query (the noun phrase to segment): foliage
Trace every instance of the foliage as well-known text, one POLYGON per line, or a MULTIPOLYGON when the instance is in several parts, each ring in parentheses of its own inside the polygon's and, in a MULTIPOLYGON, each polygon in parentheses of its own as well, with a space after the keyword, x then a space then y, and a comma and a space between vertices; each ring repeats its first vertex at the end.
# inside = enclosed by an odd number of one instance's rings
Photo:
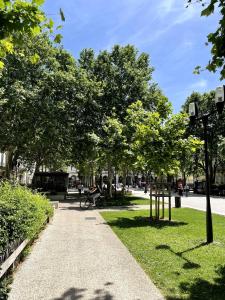
MULTIPOLYGON (((25 41, 24 36, 34 37, 47 30, 51 33, 53 33, 54 22, 51 18, 47 18, 41 7, 46 0, 34 0, 30 1, 24 0, 1 0, 0 3, 0 66, 0 70, 4 65, 4 59, 7 53, 14 53, 14 46, 18 45, 22 45, 25 41)), ((30 59, 32 63, 36 63, 39 58, 36 52, 30 59)), ((62 37, 61 34, 56 34, 54 39, 56 43, 60 43, 62 37)), ((60 9, 61 20, 65 22, 65 18, 62 10, 60 9)))
MULTIPOLYGON (((93 149, 93 143, 89 143, 92 154, 88 154, 87 158, 91 157, 89 165, 93 165, 93 152, 95 155, 95 161, 98 160, 99 169, 107 168, 109 173, 110 181, 112 181, 112 177, 113 167, 117 172, 121 172, 124 178, 126 177, 126 172, 134 167, 136 159, 135 155, 132 150, 133 137, 135 131, 127 120, 127 109, 139 99, 145 109, 149 111, 157 111, 161 117, 166 116, 171 110, 171 105, 159 89, 157 85, 152 83, 151 80, 153 69, 149 63, 149 56, 145 53, 139 54, 137 49, 131 45, 123 46, 115 45, 111 51, 101 51, 97 56, 92 49, 84 49, 81 53, 78 61, 80 68, 86 71, 90 78, 100 83, 101 91, 99 95, 96 99, 96 107, 93 112, 93 116, 95 123, 90 129, 85 131, 90 135, 95 134, 97 143, 94 146, 95 152, 93 149)), ((87 141, 91 140, 87 136, 87 141)), ((109 183, 110 188, 112 183, 109 183)))
MULTIPOLYGON (((0 28, 0 56, 1 58, 5 57, 6 53, 12 53, 14 45, 20 43, 24 33, 28 34, 29 36, 33 36, 40 33, 42 24, 47 21, 46 17, 43 11, 40 10, 40 5, 42 5, 44 1, 40 0, 36 0, 31 2, 18 0, 12 1, 1 0, 0 3, 0 21, 1 19, 0 28), (15 37, 15 32, 17 34, 15 37)), ((48 26, 52 27, 52 22, 49 22, 48 26)), ((0 62, 3 64, 3 61, 0 62)))
POLYGON ((13 186, 6 182, 0 186, 0 253, 4 252, 9 244, 15 241, 25 240, 27 238, 31 238, 38 233, 46 221, 48 217, 52 216, 53 212, 53 208, 47 199, 43 196, 39 194, 34 194, 26 188, 19 186, 13 186))
POLYGON ((145 53, 138 54, 138 50, 132 45, 123 46, 115 45, 111 51, 102 51, 95 57, 94 51, 91 49, 84 49, 81 53, 78 61, 81 68, 86 70, 93 78, 102 83, 102 87, 103 87, 101 95, 98 100, 101 111, 101 121, 106 117, 110 117, 115 113, 119 120, 123 120, 127 107, 132 103, 140 99, 148 105, 148 97, 149 85, 153 69, 149 64, 149 56, 145 53))
MULTIPOLYGON (((218 7, 220 11, 220 18, 219 22, 218 27, 215 32, 209 33, 207 37, 208 40, 207 44, 208 46, 208 43, 212 45, 211 52, 211 59, 207 65, 206 67, 210 72, 214 72, 218 69, 220 70, 221 78, 219 79, 223 80, 225 77, 225 48, 224 44, 225 36, 225 5, 224 0, 209 0, 211 1, 207 2, 204 0, 197 0, 197 2, 201 3, 203 7, 203 9, 201 13, 202 16, 206 16, 207 17, 213 14, 215 10, 215 7, 218 7)), ((199 65, 197 68, 196 66, 196 73, 200 73, 199 72, 201 68, 199 65)), ((189 4, 195 2, 192 0, 187 0, 189 4)))
POLYGON ((166 299, 201 299, 224 299, 225 288, 224 287, 225 268, 224 264, 225 256, 225 244, 224 229, 225 221, 224 216, 215 215, 213 216, 215 231, 215 243, 208 245, 204 244, 205 238, 205 213, 191 209, 183 208, 181 209, 172 209, 172 223, 166 220, 162 220, 158 222, 149 222, 149 211, 102 212, 102 215, 131 253, 140 264, 146 273, 162 292, 166 299))
POLYGON ((0 299, 3 300, 7 300, 8 298, 8 294, 10 291, 10 285, 12 282, 12 276, 8 276, 4 278, 1 278, 0 283, 0 299))
POLYGON ((158 175, 165 174, 173 174, 178 172, 180 165, 180 157, 185 149, 192 152, 198 145, 198 141, 193 137, 186 138, 184 136, 187 123, 187 114, 182 114, 172 115, 168 114, 164 119, 157 111, 148 111, 144 109, 142 103, 139 101, 129 107, 127 120, 134 131, 133 150, 138 158, 138 162, 143 169, 153 171, 158 175))
POLYGON ((1 139, 0 146, 3 151, 11 151, 14 161, 19 159, 31 166, 36 162, 37 169, 41 165, 52 168, 58 168, 70 159, 74 143, 79 148, 80 143, 78 142, 93 124, 90 114, 94 105, 93 99, 98 93, 98 85, 89 79, 85 71, 77 68, 75 61, 72 56, 63 49, 54 47, 47 35, 42 35, 31 39, 28 36, 25 44, 19 48, 18 52, 8 55, 5 62, 6 67, 3 71, 3 75, 0 80, 1 92, 1 101, 0 105, 2 114, 0 135, 1 139), (40 59, 34 64, 28 59, 37 53, 40 59))

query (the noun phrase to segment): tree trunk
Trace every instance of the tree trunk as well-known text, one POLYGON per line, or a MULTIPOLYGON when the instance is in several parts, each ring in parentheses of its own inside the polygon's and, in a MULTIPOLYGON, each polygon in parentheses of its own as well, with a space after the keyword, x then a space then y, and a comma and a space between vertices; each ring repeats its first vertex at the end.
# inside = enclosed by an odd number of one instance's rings
POLYGON ((13 149, 8 149, 10 150, 6 151, 6 170, 5 174, 7 175, 5 175, 7 179, 10 179, 12 177, 13 165, 13 157, 14 153, 13 149))
POLYGON ((112 181, 113 177, 112 179, 113 176, 112 167, 110 163, 108 163, 108 186, 109 184, 108 189, 108 194, 110 199, 112 199, 112 181))
POLYGON ((216 170, 217 169, 216 164, 213 164, 210 160, 209 169, 210 182, 210 186, 213 184, 215 184, 216 170))
MULTIPOLYGON (((33 185, 34 183, 34 175, 40 171, 41 162, 40 164, 40 162, 36 162, 35 164, 35 168, 33 173, 32 176, 31 184, 33 185)), ((43 168, 43 165, 42 166, 43 168)))
POLYGON ((126 187, 125 189, 126 185, 126 180, 127 170, 123 170, 123 178, 122 182, 123 186, 122 193, 123 197, 125 194, 126 187))
POLYGON ((91 178, 90 181, 91 179, 91 184, 92 186, 96 186, 96 175, 95 177, 96 173, 95 175, 94 165, 93 161, 91 161, 90 165, 91 167, 91 171, 90 169, 91 174, 91 178))
POLYGON ((186 172, 183 172, 183 177, 182 175, 183 179, 183 184, 185 187, 186 183, 186 172))

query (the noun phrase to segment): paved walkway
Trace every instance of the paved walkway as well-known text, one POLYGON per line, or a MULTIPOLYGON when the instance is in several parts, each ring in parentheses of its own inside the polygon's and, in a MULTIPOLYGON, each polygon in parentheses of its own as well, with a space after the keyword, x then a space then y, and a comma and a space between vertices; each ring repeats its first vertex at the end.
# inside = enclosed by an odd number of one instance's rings
POLYGON ((96 210, 81 211, 75 204, 63 203, 57 211, 52 222, 42 234, 34 246, 31 253, 15 273, 9 300, 74 300, 78 299, 91 300, 148 300, 163 299, 160 293, 153 284, 124 246, 104 221, 96 210))

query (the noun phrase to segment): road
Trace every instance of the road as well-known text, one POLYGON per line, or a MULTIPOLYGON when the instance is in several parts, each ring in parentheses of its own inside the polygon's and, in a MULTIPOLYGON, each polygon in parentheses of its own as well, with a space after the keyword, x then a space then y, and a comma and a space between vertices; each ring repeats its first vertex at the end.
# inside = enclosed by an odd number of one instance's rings
MULTIPOLYGON (((183 196, 181 200, 181 206, 184 207, 188 207, 204 211, 206 210, 206 199, 205 195, 188 194, 190 195, 187 197, 183 196)), ((213 196, 211 196, 211 208, 212 212, 217 214, 224 215, 225 215, 225 197, 213 196)), ((131 193, 135 196, 144 197, 142 198, 147 198, 145 193, 143 192, 145 191, 134 191, 131 193)), ((172 202, 173 208, 175 205, 175 198, 176 197, 172 196, 172 202)))

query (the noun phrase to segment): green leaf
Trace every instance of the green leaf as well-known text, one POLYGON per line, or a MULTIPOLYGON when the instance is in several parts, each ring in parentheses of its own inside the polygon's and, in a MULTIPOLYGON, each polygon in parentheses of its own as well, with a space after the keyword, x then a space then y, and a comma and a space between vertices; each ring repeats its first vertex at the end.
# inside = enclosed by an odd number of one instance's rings
POLYGON ((33 0, 32 3, 37 4, 39 6, 43 5, 45 1, 46 0, 33 0))
POLYGON ((53 28, 54 24, 54 22, 50 17, 49 21, 49 25, 48 23, 49 28, 53 28))
POLYGON ((211 15, 214 11, 214 4, 210 4, 208 7, 203 10, 202 9, 201 16, 207 16, 211 15))
POLYGON ((35 27, 31 29, 32 32, 35 37, 37 35, 40 34, 41 30, 39 26, 35 26, 35 27))
POLYGON ((61 34, 57 34, 54 39, 54 42, 59 43, 61 43, 62 37, 62 35, 61 34))
POLYGON ((4 10, 3 9, 5 8, 5 4, 3 0, 0 0, 0 9, 4 10))
POLYGON ((0 61, 0 70, 4 68, 4 62, 0 61))
POLYGON ((35 55, 31 56, 30 60, 32 64, 35 64, 39 62, 40 58, 41 57, 37 54, 33 54, 35 55))
POLYGON ((65 21, 65 17, 63 12, 61 8, 60 7, 60 12, 61 20, 64 21, 65 21))

